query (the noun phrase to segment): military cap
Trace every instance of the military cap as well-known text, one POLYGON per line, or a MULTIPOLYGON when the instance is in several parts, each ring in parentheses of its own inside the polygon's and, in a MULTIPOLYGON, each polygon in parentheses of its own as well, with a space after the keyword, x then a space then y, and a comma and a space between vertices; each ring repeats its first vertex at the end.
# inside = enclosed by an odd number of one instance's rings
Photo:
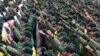
POLYGON ((4 0, 3 3, 8 3, 10 1, 8 0, 4 0))
POLYGON ((26 24, 28 22, 28 18, 27 17, 23 17, 22 16, 21 21, 24 21, 26 24))
POLYGON ((90 27, 96 27, 96 24, 93 22, 91 22, 87 25, 90 27))
POLYGON ((32 8, 34 8, 34 5, 30 4, 27 4, 27 7, 31 9, 32 8))
MULTIPOLYGON (((59 25, 64 26, 66 22, 67 25, 67 21, 63 21, 61 19, 58 23, 59 25)), ((65 16, 65 18, 66 18, 66 17, 65 16)), ((69 21, 69 20, 68 19, 68 21, 69 21)))
POLYGON ((56 11, 55 12, 55 16, 60 16, 60 13, 56 11))
POLYGON ((25 36, 31 38, 32 37, 32 33, 30 31, 26 30, 24 32, 25 36))
POLYGON ((59 30, 58 33, 63 32, 65 32, 65 29, 63 28, 59 30))
POLYGON ((40 16, 40 13, 36 11, 35 15, 36 13, 36 16, 40 16))
POLYGON ((31 27, 33 26, 29 23, 27 23, 23 26, 27 27, 31 27))
POLYGON ((61 39, 66 42, 70 42, 70 37, 69 37, 66 35, 64 35, 64 37, 63 35, 61 39))
POLYGON ((99 28, 95 27, 93 27, 92 30, 93 32, 100 31, 99 28))
POLYGON ((79 56, 79 54, 75 53, 73 53, 72 56, 79 56))
POLYGON ((49 9, 48 12, 48 14, 50 14, 54 15, 54 11, 49 9))
POLYGON ((25 27, 25 30, 27 30, 31 32, 32 33, 33 32, 32 27, 25 27))
POLYGON ((35 8, 31 8, 30 10, 33 14, 34 12, 35 14, 36 10, 35 8))
POLYGON ((67 52, 73 53, 74 51, 75 53, 75 45, 73 43, 69 43, 67 47, 65 48, 67 52))
POLYGON ((26 48, 22 51, 25 53, 32 54, 32 48, 28 47, 24 47, 26 48))
POLYGON ((21 4, 21 0, 16 0, 16 4, 18 5, 21 4))
POLYGON ((89 2, 92 0, 89 0, 84 3, 87 5, 92 5, 92 2, 89 2))
POLYGON ((94 34, 96 38, 99 38, 100 36, 100 32, 95 32, 94 34))
POLYGON ((4 16, 3 19, 6 23, 8 20, 8 16, 4 16))
POLYGON ((87 24, 86 21, 82 21, 78 24, 82 25, 86 25, 87 24))
POLYGON ((68 0, 69 5, 73 3, 72 2, 75 0, 68 0))
POLYGON ((89 9, 86 11, 90 13, 93 14, 93 10, 89 9))
POLYGON ((28 12, 23 14, 26 14, 24 16, 28 18, 30 17, 30 14, 28 12))
POLYGON ((18 52, 18 50, 10 46, 6 46, 6 48, 7 52, 11 54, 20 55, 22 53, 18 52))
POLYGON ((99 17, 100 15, 99 11, 97 10, 93 12, 93 15, 99 17))
POLYGON ((32 45, 30 41, 28 40, 26 40, 23 45, 25 47, 32 47, 32 45))
POLYGON ((24 56, 31 56, 31 54, 26 54, 25 52, 24 56))
POLYGON ((65 31, 64 33, 63 31, 58 34, 61 36, 67 35, 65 31))
POLYGON ((76 12, 72 9, 69 10, 71 11, 68 11, 70 15, 74 15, 75 13, 76 12))
POLYGON ((11 12, 8 12, 6 17, 8 17, 5 19, 10 20, 14 19, 13 15, 14 16, 11 12))

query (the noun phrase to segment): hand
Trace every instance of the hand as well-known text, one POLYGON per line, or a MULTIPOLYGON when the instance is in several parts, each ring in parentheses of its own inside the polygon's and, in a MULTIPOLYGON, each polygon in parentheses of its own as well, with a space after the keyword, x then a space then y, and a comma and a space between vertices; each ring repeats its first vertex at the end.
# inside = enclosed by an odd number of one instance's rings
POLYGON ((13 40, 10 35, 11 34, 7 34, 7 36, 8 40, 12 41, 13 40))
POLYGON ((44 35, 46 34, 41 30, 39 30, 39 34, 40 33, 44 35))
POLYGON ((47 34, 51 36, 52 34, 51 30, 47 30, 47 34))
POLYGON ((92 52, 94 50, 88 45, 84 47, 89 51, 92 52))

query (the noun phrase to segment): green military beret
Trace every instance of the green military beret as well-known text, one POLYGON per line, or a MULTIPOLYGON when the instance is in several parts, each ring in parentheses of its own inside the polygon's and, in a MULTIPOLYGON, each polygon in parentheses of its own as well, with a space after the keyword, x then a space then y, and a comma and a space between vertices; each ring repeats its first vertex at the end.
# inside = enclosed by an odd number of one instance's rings
POLYGON ((94 34, 96 38, 99 38, 100 36, 100 32, 95 32, 94 34))
POLYGON ((23 45, 25 47, 32 47, 32 45, 30 41, 28 40, 26 40, 23 45))
POLYGON ((88 25, 88 27, 96 27, 96 24, 94 22, 90 22, 88 25))
POLYGON ((24 47, 26 48, 22 51, 25 53, 32 54, 32 48, 28 47, 24 47))
POLYGON ((75 45, 73 43, 69 43, 67 47, 65 48, 67 52, 73 53, 74 51, 75 53, 75 45))

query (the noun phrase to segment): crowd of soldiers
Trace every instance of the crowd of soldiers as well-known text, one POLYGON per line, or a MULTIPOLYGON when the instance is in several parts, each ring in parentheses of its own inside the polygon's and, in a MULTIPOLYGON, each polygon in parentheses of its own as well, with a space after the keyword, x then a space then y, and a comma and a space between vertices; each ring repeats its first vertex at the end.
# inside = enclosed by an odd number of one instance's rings
POLYGON ((0 56, 100 56, 100 17, 100 0, 0 0, 0 56))
POLYGON ((100 30, 99 26, 100 24, 100 0, 53 0, 45 1, 45 0, 40 2, 40 6, 38 3, 37 5, 41 12, 40 13, 39 15, 38 13, 39 18, 37 19, 39 23, 39 32, 41 35, 42 41, 43 39, 42 44, 43 42, 42 47, 42 48, 44 56, 100 56, 100 32, 99 34, 100 30))
POLYGON ((35 46, 33 37, 34 37, 33 31, 34 27, 33 27, 34 25, 32 19, 34 9, 33 4, 34 3, 30 1, 32 0, 0 0, 0 56, 36 56, 35 46))

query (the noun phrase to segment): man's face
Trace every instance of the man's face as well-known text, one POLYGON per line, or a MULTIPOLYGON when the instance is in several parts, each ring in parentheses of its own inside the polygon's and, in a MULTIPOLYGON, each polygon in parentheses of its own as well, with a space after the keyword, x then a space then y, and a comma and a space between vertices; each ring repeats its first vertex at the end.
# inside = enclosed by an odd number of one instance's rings
POLYGON ((69 52, 63 51, 65 52, 61 52, 61 56, 71 56, 71 53, 69 52))
POLYGON ((13 8, 13 10, 16 14, 17 9, 15 8, 13 8))
POLYGON ((67 54, 67 52, 65 51, 63 52, 61 52, 61 56, 66 56, 67 54))
POLYGON ((81 29, 85 29, 85 26, 81 25, 80 27, 81 29))
POLYGON ((22 39, 25 40, 26 38, 26 37, 23 33, 22 35, 22 39))
POLYGON ((21 20, 20 23, 23 24, 24 24, 24 21, 21 20))
POLYGON ((91 31, 88 33, 92 36, 95 34, 93 33, 95 32, 91 31))

